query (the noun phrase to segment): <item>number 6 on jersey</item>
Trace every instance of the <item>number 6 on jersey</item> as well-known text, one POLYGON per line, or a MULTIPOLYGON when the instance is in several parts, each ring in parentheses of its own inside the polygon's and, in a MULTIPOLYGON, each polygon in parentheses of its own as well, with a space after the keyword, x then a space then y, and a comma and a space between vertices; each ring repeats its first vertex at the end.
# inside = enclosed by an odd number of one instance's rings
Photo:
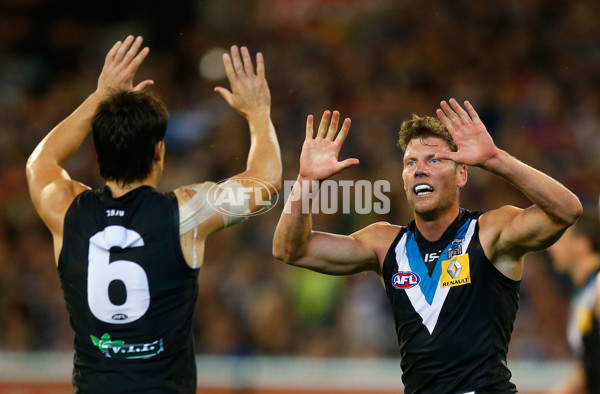
POLYGON ((89 243, 87 291, 88 295, 88 304, 94 316, 105 323, 120 324, 130 323, 142 317, 148 309, 150 304, 150 295, 147 275, 141 266, 133 262, 125 260, 110 261, 110 248, 119 247, 123 249, 144 246, 143 238, 137 232, 117 225, 107 227, 90 238, 89 243), (112 281, 120 281, 125 285, 126 299, 123 304, 117 305, 110 300, 109 293, 109 286, 112 281))

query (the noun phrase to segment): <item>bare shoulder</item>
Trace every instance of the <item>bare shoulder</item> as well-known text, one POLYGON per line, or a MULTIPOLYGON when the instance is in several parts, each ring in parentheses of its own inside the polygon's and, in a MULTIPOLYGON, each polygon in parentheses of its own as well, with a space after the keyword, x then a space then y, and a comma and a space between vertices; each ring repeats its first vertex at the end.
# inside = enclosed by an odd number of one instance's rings
POLYGON ((201 192, 206 194, 215 184, 214 182, 208 181, 204 182, 186 185, 177 188, 173 190, 180 206, 184 204, 188 201, 198 193, 201 192))
POLYGON ((65 215, 68 209, 76 197, 83 192, 91 188, 79 182, 68 179, 60 179, 48 184, 42 191, 40 201, 39 214, 53 234, 61 234, 65 215))
POLYGON ((494 210, 486 211, 479 219, 479 234, 482 241, 488 240, 494 243, 498 240, 501 232, 515 217, 523 211, 522 209, 511 205, 506 205, 494 210))
POLYGON ((360 242, 365 244, 375 251, 380 262, 382 262, 390 246, 401 230, 402 226, 391 224, 387 222, 376 222, 352 234, 351 236, 360 242))
POLYGON ((520 208, 512 206, 504 206, 495 210, 489 211, 482 215, 479 222, 479 237, 481 245, 485 255, 499 271, 509 278, 515 280, 521 280, 523 269, 523 257, 524 251, 520 248, 514 245, 507 236, 513 229, 514 218, 524 211, 520 208))
POLYGON ((173 191, 178 201, 178 205, 182 205, 191 199, 196 193, 193 189, 199 185, 200 184, 190 184, 192 185, 187 185, 179 187, 174 190, 173 191))

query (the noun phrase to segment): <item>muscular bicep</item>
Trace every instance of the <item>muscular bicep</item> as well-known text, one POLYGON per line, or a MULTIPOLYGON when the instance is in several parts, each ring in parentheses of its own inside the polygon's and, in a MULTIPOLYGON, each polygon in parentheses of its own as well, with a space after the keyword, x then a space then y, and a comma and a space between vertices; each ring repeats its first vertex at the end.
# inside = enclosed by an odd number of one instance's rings
POLYGON ((305 245, 298 258, 288 261, 289 264, 310 269, 317 272, 333 275, 347 275, 370 270, 379 271, 379 266, 376 254, 372 248, 357 236, 353 235, 342 235, 316 231, 312 231, 309 240, 305 245))
POLYGON ((564 230, 564 225, 560 225, 553 221, 537 206, 534 205, 526 209, 522 209, 512 206, 505 206, 496 210, 490 211, 480 217, 480 239, 486 255, 499 270, 512 279, 517 280, 521 279, 523 258, 526 252, 545 249, 558 239, 564 230))
POLYGON ((519 255, 524 254, 529 251, 533 251, 545 249, 554 243, 562 234, 567 227, 563 224, 555 222, 538 207, 534 205, 526 209, 521 209, 514 207, 503 207, 503 214, 506 224, 502 229, 499 239, 499 243, 504 248, 519 255))
POLYGON ((346 275, 366 271, 373 271, 380 275, 383 262, 388 249, 401 228, 397 226, 382 222, 378 222, 370 225, 350 235, 343 235, 312 231, 310 238, 297 258, 292 259, 287 263, 323 273, 334 275, 346 275))
POLYGON ((61 179, 47 185, 41 190, 37 203, 34 203, 37 212, 53 236, 55 257, 56 263, 58 263, 58 256, 62 248, 65 215, 76 196, 90 187, 75 181, 65 179, 61 179))
POLYGON ((36 156, 34 152, 27 162, 26 173, 30 197, 36 209, 41 216, 43 213, 43 196, 46 196, 45 200, 48 200, 48 190, 53 188, 52 184, 58 185, 61 189, 63 185, 62 181, 70 181, 71 179, 67 171, 52 160, 45 160, 36 156))

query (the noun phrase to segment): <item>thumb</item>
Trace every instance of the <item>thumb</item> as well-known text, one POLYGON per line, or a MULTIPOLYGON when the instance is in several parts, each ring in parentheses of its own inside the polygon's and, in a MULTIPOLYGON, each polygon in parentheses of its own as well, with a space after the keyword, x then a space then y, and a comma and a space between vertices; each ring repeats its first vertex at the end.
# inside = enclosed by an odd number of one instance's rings
POLYGON ((349 158, 338 163, 341 165, 341 169, 345 169, 351 166, 359 164, 359 160, 355 158, 349 158))
POLYGON ((458 156, 457 152, 442 151, 437 153, 436 153, 434 157, 435 159, 444 160, 448 160, 457 161, 454 159, 458 156))
POLYGON ((232 106, 233 98, 232 93, 227 90, 227 89, 220 87, 215 87, 214 91, 220 94, 230 106, 232 106))
POLYGON ((146 80, 141 82, 133 88, 133 91, 137 92, 142 90, 149 86, 153 86, 154 85, 154 81, 152 80, 146 80))

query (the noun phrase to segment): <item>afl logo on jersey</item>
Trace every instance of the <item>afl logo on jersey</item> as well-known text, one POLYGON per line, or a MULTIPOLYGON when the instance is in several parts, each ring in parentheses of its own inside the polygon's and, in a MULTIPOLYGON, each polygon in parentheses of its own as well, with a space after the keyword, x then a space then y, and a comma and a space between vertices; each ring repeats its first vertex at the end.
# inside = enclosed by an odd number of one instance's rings
POLYGON ((116 313, 118 314, 114 314, 112 317, 113 320, 117 320, 118 321, 127 319, 129 317, 125 314, 121 313, 116 313))
POLYGON ((416 273, 409 271, 405 272, 401 271, 392 276, 392 284, 395 288, 400 289, 409 289, 417 285, 420 281, 420 277, 416 273))

